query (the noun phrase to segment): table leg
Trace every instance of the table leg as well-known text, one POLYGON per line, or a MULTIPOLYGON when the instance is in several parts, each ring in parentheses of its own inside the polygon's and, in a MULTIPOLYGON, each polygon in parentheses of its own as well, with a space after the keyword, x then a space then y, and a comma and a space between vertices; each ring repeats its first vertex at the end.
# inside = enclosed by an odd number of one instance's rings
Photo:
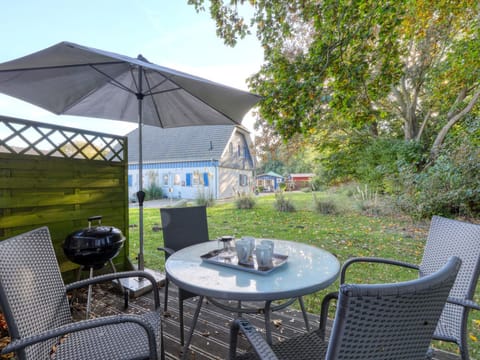
POLYGON ((239 309, 238 314, 237 313, 238 317, 242 317, 241 306, 241 301, 238 301, 237 304, 237 309, 239 309))
POLYGON ((190 344, 192 339, 196 323, 198 319, 204 296, 199 296, 198 302, 192 322, 191 328, 184 346, 183 349, 182 360, 186 360, 189 349, 190 344))
POLYGON ((266 340, 269 345, 272 345, 272 337, 270 320, 271 308, 271 301, 266 301, 265 304, 264 313, 265 319, 266 339, 266 340))
POLYGON ((300 305, 304 320, 306 327, 307 332, 311 331, 310 330, 308 317, 306 311, 305 305, 304 304, 303 299, 304 298, 300 297, 298 299, 300 305))

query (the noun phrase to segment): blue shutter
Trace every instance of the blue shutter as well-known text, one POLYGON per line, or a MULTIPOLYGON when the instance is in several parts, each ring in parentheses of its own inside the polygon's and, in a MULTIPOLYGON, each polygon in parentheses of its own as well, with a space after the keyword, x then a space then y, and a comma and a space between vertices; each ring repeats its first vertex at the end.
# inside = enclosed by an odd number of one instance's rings
POLYGON ((209 186, 208 175, 208 173, 206 172, 202 174, 204 175, 203 176, 204 186, 207 186, 205 187, 209 186))
POLYGON ((193 186, 191 185, 192 183, 192 175, 191 173, 187 173, 186 176, 186 186, 193 186))
POLYGON ((132 179, 132 175, 128 175, 128 187, 131 187, 132 186, 132 182, 133 180, 132 179))

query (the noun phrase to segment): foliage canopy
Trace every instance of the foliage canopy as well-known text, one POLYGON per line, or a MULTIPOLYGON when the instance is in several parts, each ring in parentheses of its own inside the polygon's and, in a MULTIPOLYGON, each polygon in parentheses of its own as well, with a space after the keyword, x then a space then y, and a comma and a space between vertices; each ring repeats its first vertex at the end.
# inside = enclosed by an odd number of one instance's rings
MULTIPOLYGON (((480 141, 479 111, 480 85, 480 8, 476 0, 323 0, 188 0, 199 12, 208 9, 217 26, 217 33, 230 47, 254 30, 264 50, 264 63, 259 72, 249 79, 251 90, 263 96, 259 109, 259 122, 263 130, 262 151, 279 148, 279 139, 298 146, 298 133, 308 139, 303 143, 314 144, 327 176, 338 181, 353 179, 380 185, 385 190, 396 188, 395 180, 402 177, 402 164, 409 163, 409 171, 425 175, 440 157, 450 156, 449 164, 454 167, 463 166, 453 154, 461 146, 468 146, 467 157, 478 157, 477 147, 480 141)), ((472 178, 473 191, 478 193, 478 175, 472 178)))

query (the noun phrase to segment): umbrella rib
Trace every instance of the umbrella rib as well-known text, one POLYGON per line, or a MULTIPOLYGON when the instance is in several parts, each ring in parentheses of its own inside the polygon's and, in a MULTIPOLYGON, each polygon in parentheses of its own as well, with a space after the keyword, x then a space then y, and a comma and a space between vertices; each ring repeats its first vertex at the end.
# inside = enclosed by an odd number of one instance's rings
MULTIPOLYGON (((170 78, 167 79, 177 86, 181 89, 186 92, 191 96, 195 98, 202 103, 218 112, 220 114, 224 116, 235 124, 237 124, 237 121, 222 111, 221 111, 215 107, 205 101, 192 93, 186 89, 187 88, 181 86, 170 77, 170 78)), ((240 118, 240 122, 241 124, 241 120, 240 118)))
POLYGON ((8 69, 4 70, 0 70, 0 73, 17 72, 28 71, 37 70, 41 70, 60 69, 65 68, 84 67, 89 66, 93 67, 99 65, 111 65, 124 64, 124 62, 120 61, 114 61, 110 62, 101 62, 97 63, 73 64, 60 65, 46 66, 32 67, 22 68, 8 69))
MULTIPOLYGON (((153 95, 152 90, 151 92, 150 82, 147 76, 146 77, 146 73, 144 70, 145 80, 146 81, 148 88, 148 92, 151 97, 153 105, 154 108, 157 115, 157 117, 161 127, 165 127, 164 126, 157 104, 154 99, 152 95, 153 95)), ((159 86, 166 81, 168 80, 166 79, 155 86, 155 87, 159 86)))
MULTIPOLYGON (((150 87, 148 79, 144 71, 146 81, 147 81, 149 88, 148 93, 142 95, 147 95, 151 96, 179 90, 183 90, 207 106, 213 109, 230 120, 234 123, 238 123, 228 115, 218 109, 210 104, 207 103, 183 87, 182 87, 171 78, 173 77, 168 77, 163 74, 161 75, 165 76, 165 80, 161 82, 154 87, 150 87), (155 89, 166 81, 170 81, 178 87, 170 89, 154 92, 152 92, 152 89, 155 89)), ((162 123, 157 106, 157 104, 153 100, 154 107, 161 124, 162 123)))
POLYGON ((110 80, 111 84, 127 92, 129 92, 135 94, 131 89, 119 82, 114 78, 97 68, 96 69, 95 65, 90 65, 93 69, 105 77, 110 80))
MULTIPOLYGON (((96 67, 96 65, 115 64, 123 64, 120 62, 113 62, 109 63, 101 63, 81 65, 72 65, 75 66, 88 66, 110 81, 107 81, 114 86, 122 90, 130 93, 135 94, 134 92, 124 85, 116 80, 112 77, 106 73, 96 67)), ((79 102, 79 98, 75 103, 71 103, 69 106, 65 106, 63 113, 69 110, 79 102)), ((81 99, 85 99, 97 90, 95 90, 88 93, 81 97, 81 99)), ((55 67, 50 67, 53 68, 60 68, 63 66, 57 66, 55 67)))
MULTIPOLYGON (((133 94, 135 94, 134 92, 124 85, 120 83, 112 77, 104 72, 97 68, 96 65, 103 65, 108 63, 98 63, 96 64, 87 64, 87 67, 88 66, 109 80, 108 82, 112 85, 117 87, 124 91, 129 92, 133 94)), ((69 110, 79 102, 79 98, 77 101, 64 108, 63 112, 65 112, 69 110)), ((93 93, 97 91, 98 90, 95 90, 88 93, 81 97, 81 99, 84 99, 89 96, 93 93)), ((112 64, 123 64, 120 62, 112 62, 112 64)))
POLYGON ((183 89, 178 87, 176 88, 168 89, 154 92, 153 93, 150 89, 148 95, 156 95, 170 92, 180 90, 182 90, 183 89))

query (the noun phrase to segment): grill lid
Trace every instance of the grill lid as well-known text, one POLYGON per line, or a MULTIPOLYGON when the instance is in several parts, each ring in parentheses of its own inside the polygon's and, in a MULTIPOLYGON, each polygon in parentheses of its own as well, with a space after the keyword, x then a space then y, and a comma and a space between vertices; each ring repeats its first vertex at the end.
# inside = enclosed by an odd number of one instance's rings
POLYGON ((101 223, 101 216, 93 216, 87 219, 90 227, 75 231, 68 235, 65 240, 63 246, 64 253, 68 259, 80 265, 89 266, 101 267, 109 260, 117 255, 125 242, 125 238, 120 230, 111 226, 91 226, 92 220, 97 220, 101 223))

